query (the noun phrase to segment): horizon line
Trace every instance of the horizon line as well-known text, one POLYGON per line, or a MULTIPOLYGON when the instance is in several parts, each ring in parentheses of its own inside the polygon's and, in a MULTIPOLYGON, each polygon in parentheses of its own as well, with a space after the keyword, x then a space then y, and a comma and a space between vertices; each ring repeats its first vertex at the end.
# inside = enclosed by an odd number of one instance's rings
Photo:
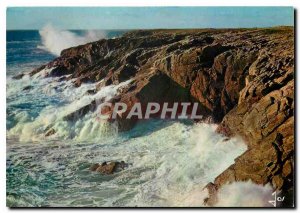
MULTIPOLYGON (((63 30, 72 31, 79 30, 83 30, 108 31, 113 31, 111 30, 119 31, 138 30, 198 30, 203 29, 203 30, 207 29, 210 30, 217 29, 215 30, 220 30, 225 29, 223 30, 230 29, 258 29, 271 28, 290 27, 295 27, 294 23, 293 25, 278 25, 262 27, 214 27, 208 28, 210 27, 200 28, 126 28, 128 29, 123 28, 117 29, 118 28, 105 29, 87 28, 68 29, 62 29, 58 28, 58 30, 63 30)), ((42 30, 42 28, 38 29, 37 28, 29 29, 24 28, 24 29, 18 28, 20 29, 17 28, 13 29, 6 29, 6 31, 37 31, 42 30)))

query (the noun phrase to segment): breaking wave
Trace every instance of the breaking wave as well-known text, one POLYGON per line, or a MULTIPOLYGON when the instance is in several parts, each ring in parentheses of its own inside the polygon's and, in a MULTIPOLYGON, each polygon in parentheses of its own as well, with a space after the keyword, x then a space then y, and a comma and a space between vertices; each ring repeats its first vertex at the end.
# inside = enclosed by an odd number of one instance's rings
MULTIPOLYGON (((9 83, 7 90, 7 95, 14 98, 8 105, 9 110, 13 105, 19 105, 23 102, 29 109, 27 110, 13 111, 9 120, 15 121, 9 123, 11 127, 6 134, 10 137, 18 137, 18 141, 36 141, 47 140, 45 133, 51 129, 55 129, 55 134, 49 139, 61 139, 65 140, 70 139, 80 141, 92 140, 98 137, 111 132, 109 127, 114 127, 114 124, 111 125, 105 122, 100 122, 98 118, 98 110, 92 110, 84 115, 80 115, 77 111, 97 100, 107 101, 118 94, 118 90, 128 84, 130 80, 123 82, 118 85, 112 85, 104 87, 99 91, 92 95, 87 95, 87 90, 95 90, 97 84, 84 84, 78 88, 74 87, 71 81, 60 82, 55 78, 43 78, 43 74, 49 70, 45 69, 32 77, 26 76, 19 80, 8 79, 9 83), (34 101, 31 105, 27 103, 34 97, 34 101), (24 87, 30 87, 30 91, 24 91, 24 87), (70 119, 65 119, 68 115, 72 115, 70 119), (38 107, 42 102, 44 107, 38 107), (36 115, 32 117, 32 111, 36 115), (24 94, 21 96, 18 94, 24 94)), ((112 130, 115 132, 118 130, 112 130)))
MULTIPOLYGON (((154 207, 163 206, 203 206, 204 199, 208 196, 205 185, 213 180, 227 168, 234 163, 234 159, 246 151, 247 147, 241 138, 232 138, 228 140, 223 136, 215 132, 217 125, 212 124, 171 121, 153 120, 141 123, 131 130, 124 133, 118 133, 117 129, 100 122, 96 118, 98 113, 92 111, 78 117, 73 122, 62 119, 67 115, 76 111, 96 99, 109 99, 118 94, 118 90, 127 85, 130 80, 117 85, 106 86, 93 95, 87 95, 87 91, 95 89, 96 84, 82 84, 80 88, 75 88, 70 80, 61 82, 54 78, 43 78, 43 74, 50 70, 44 70, 30 78, 26 75, 20 80, 7 79, 8 113, 11 127, 7 129, 8 145, 8 193, 7 202, 13 206, 144 206, 150 206, 154 207), (104 177, 98 174, 91 173, 88 168, 93 163, 108 161, 121 161, 125 161, 130 165, 128 169, 109 177, 104 177), (50 125, 57 131, 51 136, 45 139, 45 132, 50 125), (9 110, 16 105, 23 105, 31 110, 9 110), (23 91, 26 86, 31 86, 31 90, 23 91), (34 191, 31 185, 33 181, 35 184, 34 191), (15 186, 21 182, 23 186, 15 186), (19 143, 21 140, 28 143, 19 143)), ((237 182, 222 187, 219 192, 217 206, 269 206, 268 201, 272 192, 272 186, 260 186, 250 182, 237 182)))
POLYGON ((234 182, 230 184, 225 185, 220 188, 218 192, 218 200, 215 206, 222 207, 226 207, 230 206, 235 207, 272 207, 272 205, 268 202, 274 199, 272 195, 273 191, 274 191, 270 184, 264 185, 258 185, 250 181, 245 182, 234 182))
POLYGON ((177 122, 163 122, 154 120, 139 125, 127 133, 120 134, 112 140, 108 140, 104 137, 100 138, 93 142, 78 143, 69 140, 33 143, 11 143, 8 148, 9 160, 8 169, 9 175, 14 177, 14 181, 9 181, 8 194, 8 203, 12 203, 17 206, 63 206, 68 207, 73 206, 147 206, 152 207, 167 206, 203 206, 203 199, 207 197, 207 192, 202 188, 235 161, 233 160, 247 149, 242 140, 235 138, 225 141, 223 136, 215 133, 216 125, 202 124, 191 125, 177 122), (104 176, 88 171, 91 163, 123 160, 130 165, 127 169, 110 176, 104 176), (21 187, 14 186, 19 182, 15 179, 23 179, 21 187), (21 196, 16 200, 15 194, 21 196), (36 187, 31 187, 33 181, 36 187), (25 188, 27 193, 23 192, 25 188))
MULTIPOLYGON (((44 70, 30 78, 27 74, 20 80, 7 79, 8 114, 9 120, 7 133, 8 141, 8 164, 7 169, 9 180, 7 202, 14 206, 144 206, 150 206, 154 207, 163 206, 203 206, 208 193, 204 187, 227 168, 234 163, 234 159, 246 151, 247 147, 241 138, 228 139, 215 132, 217 125, 212 124, 172 121, 152 120, 141 123, 128 132, 121 133, 112 125, 108 125, 97 120, 97 111, 91 111, 82 116, 78 115, 73 121, 67 121, 62 118, 74 112, 95 100, 100 99, 108 100, 118 94, 118 90, 127 85, 130 81, 104 87, 94 94, 88 96, 86 91, 95 89, 96 84, 82 84, 80 88, 75 88, 70 81, 59 81, 55 78, 43 78, 43 74, 50 70, 44 70), (88 168, 91 163, 110 161, 119 161, 123 160, 129 164, 129 168, 110 177, 103 177, 98 174, 91 173, 88 168), (54 134, 46 138, 45 133, 49 126, 55 129, 54 134), (31 185, 33 180, 36 184, 33 191, 31 185), (29 91, 24 91, 24 87, 30 87, 29 91), (18 110, 13 109, 15 105, 19 106, 18 110), (44 186, 45 182, 49 182, 49 186, 44 186), (25 174, 25 181, 15 179, 24 178, 25 174), (21 182, 22 186, 14 185, 21 182), (28 143, 18 143, 23 141, 28 143), (19 110, 24 108, 28 110, 19 110)), ((236 182, 222 187, 219 191, 216 206, 270 206, 268 202, 272 192, 272 187, 268 185, 262 186, 249 182, 236 182)))
POLYGON ((42 46, 37 46, 40 48, 50 52, 55 55, 58 56, 60 55, 61 51, 67 48, 76 46, 99 40, 105 38, 106 38, 106 33, 105 31, 95 30, 91 30, 87 31, 84 35, 78 35, 75 33, 70 31, 57 29, 50 24, 48 24, 39 31, 41 38, 42 42, 42 46))

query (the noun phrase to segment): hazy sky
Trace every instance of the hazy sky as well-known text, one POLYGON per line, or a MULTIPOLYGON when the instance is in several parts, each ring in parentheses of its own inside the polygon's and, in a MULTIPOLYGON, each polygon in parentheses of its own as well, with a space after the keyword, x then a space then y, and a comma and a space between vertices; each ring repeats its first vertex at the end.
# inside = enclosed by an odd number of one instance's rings
POLYGON ((61 29, 132 29, 155 28, 222 28, 245 27, 265 27, 283 25, 294 26, 294 11, 292 7, 80 7, 15 7, 7 9, 7 29, 39 29, 50 23, 54 26, 61 29))

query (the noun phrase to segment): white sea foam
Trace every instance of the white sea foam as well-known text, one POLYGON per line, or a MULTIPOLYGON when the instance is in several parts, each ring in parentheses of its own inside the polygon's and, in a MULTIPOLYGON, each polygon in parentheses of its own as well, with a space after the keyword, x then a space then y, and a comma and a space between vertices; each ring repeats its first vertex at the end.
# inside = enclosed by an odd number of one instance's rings
POLYGON ((134 187, 136 194, 128 206, 203 206, 203 199, 207 197, 207 193, 203 188, 208 182, 213 181, 215 177, 223 171, 233 163, 235 158, 241 154, 246 150, 246 146, 243 141, 237 138, 230 139, 229 141, 224 142, 224 137, 215 133, 216 126, 202 123, 190 126, 179 123, 173 123, 173 124, 149 134, 131 140, 123 146, 116 149, 121 151, 117 156, 126 156, 125 161, 131 162, 134 166, 133 170, 142 170, 138 177, 130 182, 134 187), (145 167, 145 172, 141 169, 145 167), (132 153, 130 155, 125 153, 132 153))
POLYGON ((272 196, 273 188, 268 184, 264 186, 256 184, 250 181, 245 182, 234 182, 230 184, 225 185, 220 188, 217 195, 218 197, 218 201, 215 206, 222 207, 229 207, 227 206, 236 207, 273 207, 268 201, 274 200, 274 197, 272 196))
MULTIPOLYGON (((155 207, 162 206, 203 206, 203 199, 207 196, 207 192, 202 190, 204 186, 234 162, 234 159, 246 150, 246 146, 241 139, 235 138, 225 141, 223 136, 215 133, 216 125, 200 124, 189 125, 177 122, 150 121, 138 125, 131 131, 112 140, 102 137, 98 137, 96 143, 76 143, 76 141, 61 140, 50 143, 27 143, 15 149, 17 153, 8 151, 13 154, 11 158, 15 166, 25 163, 23 159, 29 159, 30 167, 33 168, 30 175, 34 178, 36 173, 39 177, 45 173, 56 174, 57 184, 64 186, 62 192, 60 188, 48 190, 56 192, 51 196, 45 199, 46 204, 52 206, 151 206, 155 207), (129 164, 128 168, 121 172, 114 175, 105 177, 87 170, 91 163, 109 161, 120 161, 122 160, 129 164)), ((9 149, 14 149, 12 144, 9 149)))
MULTIPOLYGON (((128 84, 131 80, 123 82, 118 85, 112 85, 104 87, 94 95, 86 95, 86 92, 91 89, 95 89, 96 84, 82 84, 81 87, 77 88, 73 86, 71 81, 63 82, 59 82, 54 78, 39 78, 48 70, 40 72, 43 74, 36 74, 36 78, 34 78, 32 82, 25 77, 20 80, 14 82, 13 86, 9 86, 8 93, 26 93, 21 89, 26 85, 30 84, 36 86, 29 92, 36 93, 42 96, 42 99, 49 99, 53 98, 60 101, 60 104, 50 104, 43 109, 35 119, 28 119, 28 115, 24 112, 19 116, 14 116, 18 121, 16 125, 8 131, 8 136, 18 136, 20 141, 38 141, 46 139, 44 135, 49 128, 53 128, 56 132, 55 135, 49 138, 64 139, 87 140, 93 139, 102 134, 109 131, 108 125, 112 127, 115 126, 104 122, 100 122, 97 118, 97 110, 89 113, 72 121, 67 121, 63 119, 66 116, 91 103, 92 101, 101 99, 107 101, 116 95, 119 89, 128 84)), ((116 131, 113 127, 114 132, 116 131)))
POLYGON ((90 42, 96 41, 102 39, 106 37, 106 35, 105 31, 94 30, 90 30, 85 33, 85 34, 81 36, 74 33, 70 31, 57 29, 50 24, 48 24, 39 31, 40 35, 41 35, 42 41, 43 46, 39 46, 39 48, 45 49, 53 54, 59 56, 62 50, 67 48, 84 44, 90 42))
MULTIPOLYGON (((32 78, 37 79, 45 78, 46 77, 50 74, 51 70, 55 69, 53 68, 55 67, 48 69, 50 68, 47 68, 43 69, 32 76, 32 78)), ((29 75, 25 75, 23 78, 28 76, 29 75)))
POLYGON ((129 205, 148 206, 203 206, 203 198, 207 197, 207 193, 203 188, 207 183, 213 181, 215 177, 232 164, 234 163, 234 159, 246 150, 246 146, 241 139, 233 138, 225 142, 223 136, 215 133, 216 125, 203 124, 197 124, 189 126, 179 123, 174 123, 173 125, 159 130, 149 135, 144 136, 131 140, 124 149, 136 149, 146 154, 135 156, 131 160, 132 156, 128 156, 128 162, 133 161, 135 166, 140 167, 151 167, 155 169, 142 172, 140 179, 141 183, 137 187, 138 193, 129 205))

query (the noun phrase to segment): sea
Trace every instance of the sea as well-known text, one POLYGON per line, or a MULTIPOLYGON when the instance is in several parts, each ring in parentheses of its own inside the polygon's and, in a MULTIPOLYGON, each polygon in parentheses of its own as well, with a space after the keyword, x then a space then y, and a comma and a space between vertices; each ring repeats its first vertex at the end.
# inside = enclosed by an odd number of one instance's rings
POLYGON ((54 78, 44 78, 40 73, 31 77, 25 75, 22 79, 16 80, 11 77, 21 73, 26 73, 54 59, 62 49, 104 38, 114 38, 122 35, 125 31, 62 31, 51 28, 44 30, 25 30, 7 31, 6 92, 7 107, 6 114, 6 199, 8 207, 201 207, 208 193, 204 187, 233 163, 235 158, 247 150, 245 143, 239 138, 232 138, 228 140, 223 136, 215 132, 217 124, 197 123, 190 121, 181 122, 174 120, 161 120, 155 119, 139 123, 132 130, 125 132, 119 132, 115 126, 99 122, 96 112, 91 112, 73 121, 64 121, 63 117, 96 98, 110 98, 116 95, 119 88, 129 82, 124 82, 119 85, 111 85, 103 88, 97 94, 88 96, 85 91, 95 88, 95 84, 84 84, 78 88, 73 87, 71 82, 61 82, 54 78), (129 166, 123 170, 110 175, 104 175, 88 170, 93 163, 101 163, 106 161, 125 161, 129 166), (56 133, 49 137, 45 137, 45 133, 51 126, 55 129, 56 133))

